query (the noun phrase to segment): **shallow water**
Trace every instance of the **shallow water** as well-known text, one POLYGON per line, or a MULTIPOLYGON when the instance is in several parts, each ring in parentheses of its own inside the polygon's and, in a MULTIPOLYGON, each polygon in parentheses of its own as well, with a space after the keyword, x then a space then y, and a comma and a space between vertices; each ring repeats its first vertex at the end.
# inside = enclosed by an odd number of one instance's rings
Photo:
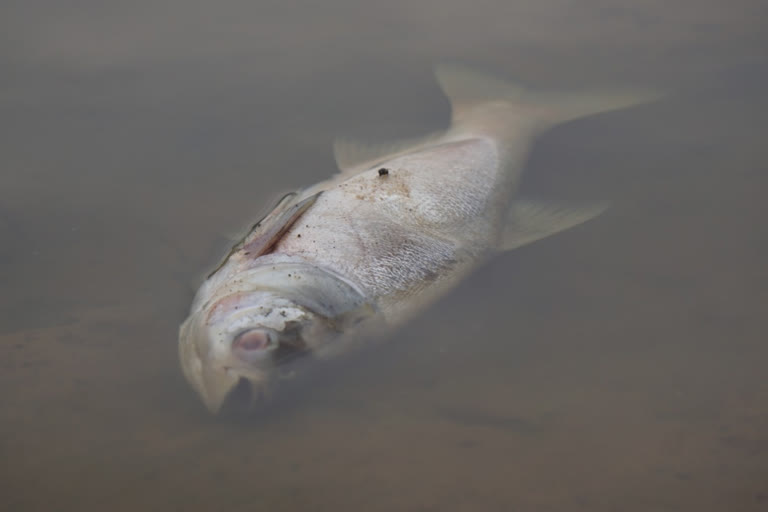
POLYGON ((759 1, 615 1, 343 2, 190 3, 175 0, 110 7, 83 2, 76 8, 4 4, 0 93, 0 469, 0 508, 7 510, 446 510, 764 510, 768 505, 768 325, 766 120, 766 8, 759 1), (256 217, 282 192, 312 183, 335 172, 329 144, 337 133, 376 138, 411 136, 446 125, 449 108, 429 73, 432 61, 456 60, 540 87, 567 89, 625 84, 671 90, 665 101, 561 125, 538 139, 522 188, 531 196, 613 199, 613 208, 593 222, 496 259, 386 343, 329 365, 299 385, 288 386, 276 404, 251 420, 212 419, 182 379, 176 357, 176 330, 191 300, 194 283, 226 245, 225 236, 256 217))

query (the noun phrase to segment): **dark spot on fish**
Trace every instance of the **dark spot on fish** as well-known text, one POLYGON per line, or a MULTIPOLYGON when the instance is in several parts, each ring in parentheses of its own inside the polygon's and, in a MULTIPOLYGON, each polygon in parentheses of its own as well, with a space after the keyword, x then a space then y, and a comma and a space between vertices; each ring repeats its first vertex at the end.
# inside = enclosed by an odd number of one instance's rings
POLYGON ((426 269, 423 271, 422 280, 425 282, 433 282, 437 280, 440 276, 439 272, 430 269, 426 269))
POLYGON ((281 312, 280 310, 280 314, 282 317, 286 317, 287 315, 285 311, 283 309, 281 312))
POLYGON ((380 168, 378 171, 378 175, 381 177, 386 176, 389 174, 389 170, 385 168, 380 168))
POLYGON ((246 251, 245 250, 244 255, 248 255, 251 253, 248 251, 246 251))
POLYGON ((292 277, 292 276, 289 272, 288 277, 292 277))
POLYGON ((297 237, 300 238, 301 238, 301 234, 297 234, 297 237))

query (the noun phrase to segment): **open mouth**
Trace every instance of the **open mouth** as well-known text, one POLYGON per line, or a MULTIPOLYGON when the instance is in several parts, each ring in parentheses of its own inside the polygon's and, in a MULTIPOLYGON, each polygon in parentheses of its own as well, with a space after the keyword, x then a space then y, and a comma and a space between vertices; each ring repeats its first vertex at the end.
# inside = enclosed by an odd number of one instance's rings
POLYGON ((241 415, 250 412, 254 404, 256 398, 252 383, 246 377, 241 377, 237 383, 227 395, 220 410, 220 414, 227 415, 241 415))
MULTIPOLYGON (((223 402, 218 410, 218 415, 233 416, 242 416, 250 414, 266 405, 269 394, 267 388, 271 387, 263 376, 254 380, 241 376, 226 395, 223 402)), ((306 349, 303 343, 296 342, 292 343, 281 343, 270 354, 275 375, 282 380, 293 375, 294 363, 298 360, 311 355, 311 351, 306 349)))

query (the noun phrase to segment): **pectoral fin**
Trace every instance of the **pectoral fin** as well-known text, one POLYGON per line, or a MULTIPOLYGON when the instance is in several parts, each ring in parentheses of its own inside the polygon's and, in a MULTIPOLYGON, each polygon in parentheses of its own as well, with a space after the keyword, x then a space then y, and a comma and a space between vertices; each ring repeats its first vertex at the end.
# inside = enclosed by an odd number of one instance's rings
POLYGON ((500 250, 511 250, 557 233, 578 225, 595 217, 607 209, 609 203, 605 202, 584 203, 578 204, 569 202, 536 200, 514 200, 511 205, 508 214, 508 222, 503 233, 500 244, 500 250))
POLYGON ((232 254, 241 249, 247 252, 250 257, 257 257, 263 254, 276 243, 307 209, 311 207, 322 193, 322 191, 300 200, 301 195, 295 192, 285 195, 278 203, 273 210, 254 225, 248 234, 239 241, 235 243, 221 262, 208 276, 209 277, 218 271, 228 260, 232 254))
POLYGON ((313 205, 322 192, 319 192, 300 201, 296 202, 298 195, 282 200, 277 207, 254 226, 252 230, 245 238, 243 242, 243 248, 253 256, 257 256, 264 253, 268 249, 290 228, 303 213, 313 205))

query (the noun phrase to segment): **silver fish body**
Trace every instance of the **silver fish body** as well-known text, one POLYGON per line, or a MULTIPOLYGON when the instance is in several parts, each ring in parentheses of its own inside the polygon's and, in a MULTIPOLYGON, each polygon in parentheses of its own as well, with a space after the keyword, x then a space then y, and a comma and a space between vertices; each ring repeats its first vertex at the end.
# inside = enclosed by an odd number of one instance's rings
POLYGON ((530 92, 455 66, 437 69, 438 80, 453 104, 452 126, 441 134, 387 148, 368 148, 346 142, 337 143, 336 154, 341 172, 332 178, 286 198, 241 241, 202 285, 179 335, 180 359, 185 375, 212 413, 218 412, 224 402, 233 397, 247 407, 266 395, 284 367, 308 354, 320 359, 344 352, 358 340, 400 324, 450 288, 493 253, 523 245, 591 219, 605 209, 604 203, 580 205, 519 199, 516 187, 534 135, 554 124, 593 113, 620 108, 651 99, 647 94, 549 95, 530 92))

